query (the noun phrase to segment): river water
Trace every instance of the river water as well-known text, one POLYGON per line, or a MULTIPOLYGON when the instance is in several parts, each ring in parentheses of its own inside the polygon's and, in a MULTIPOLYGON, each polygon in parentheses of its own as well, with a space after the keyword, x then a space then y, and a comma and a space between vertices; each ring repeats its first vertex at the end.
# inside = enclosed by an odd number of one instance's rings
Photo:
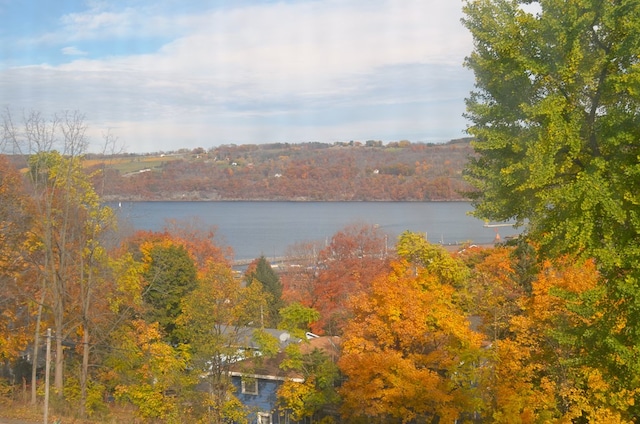
POLYGON ((264 255, 268 257, 282 256, 288 247, 300 242, 329 240, 333 234, 351 224, 361 224, 376 225, 389 236, 389 248, 393 247, 395 238, 405 230, 422 233, 433 243, 452 244, 468 242, 479 244, 491 243, 498 232, 501 237, 517 235, 520 230, 509 227, 485 228, 483 222, 468 215, 472 208, 469 202, 287 202, 218 201, 214 202, 125 202, 109 205, 116 209, 122 224, 138 229, 161 231, 169 220, 193 221, 205 226, 216 226, 216 242, 233 249, 235 259, 251 259, 264 255))

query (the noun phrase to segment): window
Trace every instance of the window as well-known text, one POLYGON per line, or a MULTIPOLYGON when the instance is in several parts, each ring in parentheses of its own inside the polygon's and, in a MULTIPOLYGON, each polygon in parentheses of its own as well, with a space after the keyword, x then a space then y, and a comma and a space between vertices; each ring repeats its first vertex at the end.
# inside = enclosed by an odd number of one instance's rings
POLYGON ((272 424, 272 418, 270 413, 267 413, 261 412, 257 414, 257 424, 272 424))
POLYGON ((243 394, 248 394, 257 395, 258 393, 258 380, 254 378, 242 378, 241 383, 241 390, 243 394))

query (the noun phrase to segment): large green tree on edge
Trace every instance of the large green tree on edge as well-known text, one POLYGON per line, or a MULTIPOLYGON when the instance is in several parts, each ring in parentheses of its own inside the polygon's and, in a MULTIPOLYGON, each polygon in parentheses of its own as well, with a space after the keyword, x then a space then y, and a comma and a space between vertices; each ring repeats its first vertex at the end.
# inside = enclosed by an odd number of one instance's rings
MULTIPOLYGON (((474 37, 474 49, 465 64, 475 72, 476 88, 467 101, 467 115, 472 124, 468 130, 476 139, 474 145, 477 155, 466 170, 468 179, 478 190, 474 196, 475 214, 480 218, 503 221, 513 219, 526 224, 528 237, 535 241, 543 255, 554 256, 565 253, 595 258, 607 284, 602 301, 602 318, 581 333, 578 341, 589 347, 587 355, 579 359, 599 366, 614 391, 640 387, 640 180, 640 5, 637 0, 466 0, 464 23, 474 37)), ((629 418, 640 413, 640 396, 636 395, 625 413, 629 418)))
POLYGON ((467 1, 465 25, 472 31, 476 47, 466 63, 476 74, 476 89, 468 100, 468 116, 472 122, 469 132, 477 138, 474 146, 479 155, 468 168, 468 178, 479 190, 474 200, 477 215, 485 219, 529 221, 529 231, 549 249, 596 254, 609 264, 614 264, 628 253, 613 248, 635 246, 640 224, 637 206, 640 202, 640 169, 638 162, 640 131, 640 5, 637 1, 547 0, 538 2, 542 10, 534 14, 523 10, 524 0, 467 1))

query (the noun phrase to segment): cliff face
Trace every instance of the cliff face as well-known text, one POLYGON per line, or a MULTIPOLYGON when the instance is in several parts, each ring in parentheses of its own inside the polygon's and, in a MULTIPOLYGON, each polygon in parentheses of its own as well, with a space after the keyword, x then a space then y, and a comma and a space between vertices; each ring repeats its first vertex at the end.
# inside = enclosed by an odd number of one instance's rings
POLYGON ((98 157, 91 158, 92 167, 104 169, 95 182, 105 189, 102 194, 105 200, 289 200, 312 201, 424 201, 465 200, 464 193, 471 188, 463 181, 462 171, 473 151, 467 139, 443 144, 414 144, 407 142, 394 143, 390 145, 328 144, 317 143, 222 146, 206 152, 202 149, 178 153, 110 158, 110 164, 98 157))

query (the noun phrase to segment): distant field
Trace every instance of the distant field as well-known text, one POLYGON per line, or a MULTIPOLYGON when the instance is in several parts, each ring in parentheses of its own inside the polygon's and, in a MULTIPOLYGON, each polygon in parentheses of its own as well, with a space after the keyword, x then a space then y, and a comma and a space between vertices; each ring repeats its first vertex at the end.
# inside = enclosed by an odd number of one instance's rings
POLYGON ((165 163, 181 159, 185 157, 176 155, 161 156, 145 156, 135 157, 111 158, 105 161, 104 159, 90 159, 83 162, 86 167, 91 167, 105 163, 106 163, 107 167, 118 170, 122 174, 126 174, 139 171, 145 169, 158 169, 165 163))

